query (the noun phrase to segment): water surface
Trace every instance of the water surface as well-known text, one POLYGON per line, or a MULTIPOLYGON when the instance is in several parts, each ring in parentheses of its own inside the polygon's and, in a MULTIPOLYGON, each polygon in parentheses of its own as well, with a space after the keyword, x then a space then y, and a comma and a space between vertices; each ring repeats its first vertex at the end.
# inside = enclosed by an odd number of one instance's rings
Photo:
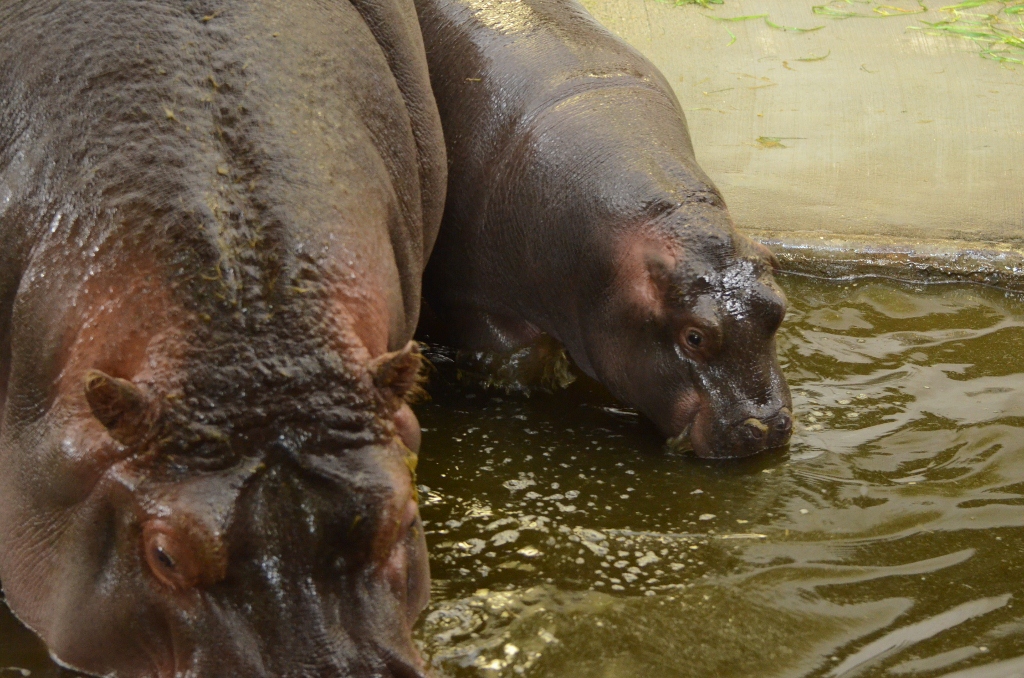
MULTIPOLYGON (((438 676, 620 677, 887 676, 986 678, 1024 675, 1024 312, 1024 302, 995 289, 965 285, 917 286, 879 280, 823 281, 788 275, 781 279, 791 307, 779 339, 780 358, 792 388, 798 423, 789 450, 738 462, 708 462, 666 451, 648 424, 582 379, 560 393, 525 397, 480 389, 436 352, 430 400, 416 408, 425 429, 419 482, 434 579, 433 600, 416 633, 438 676)), ((55 674, 40 645, 0 613, 0 664, 55 674)))

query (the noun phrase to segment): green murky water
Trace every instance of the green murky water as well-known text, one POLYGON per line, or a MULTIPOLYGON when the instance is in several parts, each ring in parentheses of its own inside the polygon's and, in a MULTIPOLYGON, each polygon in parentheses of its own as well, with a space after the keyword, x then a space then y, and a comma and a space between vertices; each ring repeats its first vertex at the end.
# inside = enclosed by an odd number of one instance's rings
MULTIPOLYGON (((489 393, 456 381, 454 369, 438 356, 431 401, 417 407, 425 431, 419 478, 432 561, 434 597, 417 633, 438 676, 509 676, 613 678, 691 676, 886 676, 995 678, 1024 675, 1024 308, 1024 302, 989 288, 953 285, 925 287, 874 280, 827 282, 787 276, 781 280, 792 306, 778 342, 799 422, 789 451, 738 462, 712 463, 666 453, 648 425, 583 381, 556 395, 521 397, 489 393)), ((0 613, 0 664, 53 674, 39 645, 0 613)))

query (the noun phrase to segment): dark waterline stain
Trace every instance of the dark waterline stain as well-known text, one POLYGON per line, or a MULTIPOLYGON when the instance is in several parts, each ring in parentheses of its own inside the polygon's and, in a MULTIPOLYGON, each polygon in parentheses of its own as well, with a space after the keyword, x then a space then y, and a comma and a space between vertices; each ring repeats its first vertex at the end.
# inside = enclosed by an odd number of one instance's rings
MULTIPOLYGON (((1024 652, 1024 530, 1024 301, 995 289, 965 285, 920 286, 873 279, 830 281, 784 276, 790 310, 778 341, 781 362, 793 389, 797 426, 788 450, 741 461, 709 462, 667 452, 648 423, 581 378, 565 391, 526 398, 484 390, 464 381, 440 358, 429 388, 432 400, 416 407, 425 431, 418 479, 434 578, 433 601, 416 633, 438 676, 630 677, 659 676, 940 676, 982 664, 1000 664, 1006 676, 1024 652)), ((0 666, 25 667, 37 675, 59 675, 40 644, 5 611, 0 614, 0 666)))

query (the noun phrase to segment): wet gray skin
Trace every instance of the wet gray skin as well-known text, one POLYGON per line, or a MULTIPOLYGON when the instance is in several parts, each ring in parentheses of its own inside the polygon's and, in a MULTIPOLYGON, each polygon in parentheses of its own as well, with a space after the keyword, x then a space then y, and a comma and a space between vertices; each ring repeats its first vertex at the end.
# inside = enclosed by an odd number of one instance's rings
POLYGON ((651 62, 598 24, 578 3, 567 0, 524 0, 515 3, 468 0, 416 0, 448 153, 449 185, 442 228, 424 276, 424 297, 436 321, 422 328, 437 341, 475 352, 513 353, 552 338, 562 345, 579 369, 652 420, 664 435, 706 457, 742 457, 778 447, 788 440, 792 427, 791 398, 776 359, 774 335, 785 313, 785 300, 772 280, 773 256, 735 230, 723 197, 697 163, 681 106, 664 77, 651 62))
POLYGON ((413 480, 420 429, 404 397, 414 388, 421 359, 411 340, 418 319, 421 273, 439 224, 445 182, 443 145, 412 0, 371 0, 337 3, 232 0, 127 2, 27 0, 0 4, 0 575, 8 607, 41 638, 57 661, 90 674, 124 678, 321 677, 410 678, 423 675, 410 630, 429 595, 429 571, 413 480))
MULTIPOLYGON (((791 307, 778 337, 779 358, 792 384, 797 423, 789 451, 730 462, 708 462, 664 451, 663 440, 638 416, 581 379, 566 391, 526 399, 487 392, 455 377, 442 354, 433 353, 438 370, 429 386, 434 399, 417 407, 425 429, 420 494, 434 578, 433 601, 416 633, 437 676, 532 678, 760 677, 987 678, 1019 675, 1024 651, 1024 560, 1024 416, 1024 303, 995 290, 976 286, 912 286, 873 280, 825 282, 782 276, 791 307)), ((43 676, 56 673, 41 647, 9 617, 0 615, 0 664, 27 667, 43 676)))

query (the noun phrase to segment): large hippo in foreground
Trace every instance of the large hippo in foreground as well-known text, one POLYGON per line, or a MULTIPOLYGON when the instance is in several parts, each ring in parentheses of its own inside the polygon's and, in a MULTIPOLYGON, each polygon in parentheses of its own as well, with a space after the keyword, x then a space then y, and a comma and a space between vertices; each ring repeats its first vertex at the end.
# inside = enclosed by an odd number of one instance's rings
POLYGON ((444 147, 412 0, 297 0, 99 1, 26 0, 0 4, 0 552, 0 576, 10 608, 43 638, 58 662, 90 673, 121 677, 413 677, 423 675, 409 629, 428 598, 429 576, 412 475, 419 428, 402 397, 414 386, 420 359, 410 340, 418 318, 421 272, 437 231, 445 187, 444 147))
POLYGON ((548 334, 562 344, 582 371, 604 383, 616 397, 646 413, 668 437, 687 437, 698 455, 712 457, 742 456, 785 444, 792 430, 791 398, 776 357, 774 336, 785 314, 785 298, 771 277, 775 262, 769 251, 736 233, 722 197, 696 163, 681 107, 664 78, 648 60, 605 30, 573 0, 416 0, 449 157, 448 197, 441 232, 424 278, 425 297, 450 342, 467 349, 510 353, 548 334))

